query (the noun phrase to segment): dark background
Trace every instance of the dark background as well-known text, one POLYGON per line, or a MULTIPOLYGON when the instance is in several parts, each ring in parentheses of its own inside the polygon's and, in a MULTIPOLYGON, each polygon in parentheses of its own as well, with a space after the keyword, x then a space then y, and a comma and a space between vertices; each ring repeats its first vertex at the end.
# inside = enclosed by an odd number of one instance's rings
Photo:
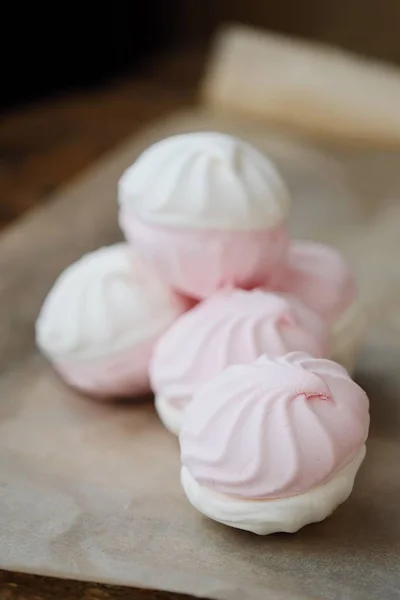
POLYGON ((12 5, 1 9, 1 43, 2 69, 0 106, 10 108, 35 99, 79 88, 99 85, 110 78, 129 73, 136 73, 150 60, 154 61, 172 48, 182 48, 182 52, 194 45, 205 45, 217 27, 224 22, 240 22, 330 43, 368 55, 400 63, 400 0, 394 0, 209 0, 131 0, 130 2, 116 1, 112 3, 60 3, 45 5, 12 5))

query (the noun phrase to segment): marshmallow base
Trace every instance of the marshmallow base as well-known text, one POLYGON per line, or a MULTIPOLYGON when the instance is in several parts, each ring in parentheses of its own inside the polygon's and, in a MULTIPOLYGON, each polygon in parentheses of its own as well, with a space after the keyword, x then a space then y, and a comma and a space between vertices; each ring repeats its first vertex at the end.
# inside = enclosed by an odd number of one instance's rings
POLYGON ((236 498, 217 492, 199 484, 184 466, 181 470, 181 484, 190 503, 199 511, 206 516, 225 525, 263 535, 281 532, 293 533, 308 524, 321 521, 328 517, 340 504, 346 501, 352 491, 356 475, 365 457, 366 449, 365 444, 352 461, 325 483, 302 494, 278 499, 262 500, 264 499, 250 500, 236 498))
POLYGON ((178 437, 183 424, 184 414, 184 409, 175 408, 170 404, 166 398, 161 395, 156 395, 155 400, 155 406, 159 417, 166 429, 178 437))

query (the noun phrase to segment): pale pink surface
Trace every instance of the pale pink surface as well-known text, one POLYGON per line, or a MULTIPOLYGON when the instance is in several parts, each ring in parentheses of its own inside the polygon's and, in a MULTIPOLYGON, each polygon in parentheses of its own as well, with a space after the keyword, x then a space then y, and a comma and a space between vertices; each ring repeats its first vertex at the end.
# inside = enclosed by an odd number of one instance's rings
POLYGON ((139 220, 125 211, 120 211, 120 225, 128 241, 146 261, 150 263, 166 283, 188 295, 197 298, 208 297, 220 288, 228 285, 248 289, 268 283, 268 287, 273 287, 286 256, 289 240, 287 229, 283 226, 267 230, 213 230, 166 227, 153 225, 139 220))
POLYGON ((205 384, 195 395, 187 410, 180 438, 182 463, 199 483, 219 492, 233 496, 251 499, 284 497, 303 493, 328 480, 352 460, 366 441, 369 425, 369 405, 367 396, 359 386, 352 381, 344 368, 329 360, 313 358, 302 352, 295 352, 274 359, 263 356, 251 365, 232 366, 205 384))
MULTIPOLYGON (((325 245, 308 241, 294 240, 290 242, 285 268, 281 271, 281 279, 275 284, 274 289, 284 292, 294 294, 308 306, 319 314, 331 324, 335 322, 342 313, 350 306, 357 296, 357 289, 354 275, 342 255, 335 249, 325 245)), ((271 289, 268 281, 265 287, 271 289)))
POLYGON ((294 350, 304 350, 316 356, 327 356, 329 335, 328 329, 322 318, 311 311, 294 298, 266 292, 258 289, 250 291, 228 289, 220 292, 179 317, 164 334, 156 345, 150 367, 150 377, 153 390, 175 409, 183 410, 198 387, 231 364, 251 363, 263 354, 281 355, 294 350))
POLYGON ((148 372, 149 362, 155 341, 155 339, 107 357, 89 360, 63 362, 55 363, 54 366, 64 380, 73 387, 78 389, 90 395, 105 399, 110 398, 137 396, 150 391, 148 372))

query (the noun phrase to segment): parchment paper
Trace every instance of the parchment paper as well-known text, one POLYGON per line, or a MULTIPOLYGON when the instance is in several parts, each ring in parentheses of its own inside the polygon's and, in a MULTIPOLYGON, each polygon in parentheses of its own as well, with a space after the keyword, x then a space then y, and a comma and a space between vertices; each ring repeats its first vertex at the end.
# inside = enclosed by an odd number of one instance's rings
POLYGON ((0 238, 0 568, 178 591, 215 599, 240 600, 272 599, 287 600, 316 598, 358 600, 400 598, 400 202, 400 155, 337 149, 323 158, 315 151, 241 123, 215 120, 207 115, 191 112, 176 116, 154 127, 112 154, 41 209, 30 214, 0 238), (367 457, 350 500, 325 522, 305 528, 297 534, 262 537, 230 529, 202 518, 186 501, 179 485, 179 455, 177 441, 159 424, 150 399, 136 405, 98 406, 68 391, 34 349, 32 326, 43 299, 59 271, 82 253, 120 238, 116 223, 116 183, 120 174, 149 143, 174 132, 199 129, 231 130, 271 150, 296 194, 292 231, 338 244, 345 251, 359 272, 362 294, 370 314, 370 328, 356 376, 371 398, 372 425, 367 457))
POLYGON ((270 31, 264 31, 239 25, 223 26, 216 36, 202 87, 204 100, 211 107, 224 113, 231 111, 254 117, 265 123, 274 123, 307 136, 356 144, 372 143, 384 147, 398 148, 400 141, 400 70, 396 67, 332 47, 283 35, 270 31))

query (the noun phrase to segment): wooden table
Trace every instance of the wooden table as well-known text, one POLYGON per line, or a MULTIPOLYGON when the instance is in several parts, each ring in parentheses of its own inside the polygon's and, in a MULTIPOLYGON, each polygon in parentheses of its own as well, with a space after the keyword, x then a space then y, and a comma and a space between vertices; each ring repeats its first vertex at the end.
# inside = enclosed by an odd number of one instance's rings
POLYGON ((5 115, 0 120, 0 227, 4 226, 20 216, 28 209, 46 200, 60 186, 103 154, 150 122, 194 101, 199 77, 204 60, 204 51, 198 47, 171 52, 167 57, 151 63, 141 74, 109 82, 95 90, 63 95, 55 99, 48 99, 33 105, 5 115))
POLYGON ((136 589, 66 580, 0 571, 0 600, 192 600, 191 596, 146 590, 136 589))
MULTIPOLYGON (((0 229, 18 218, 26 211, 47 200, 53 192, 103 154, 148 123, 176 109, 194 102, 196 86, 205 55, 201 48, 189 48, 182 52, 178 50, 149 66, 142 74, 116 80, 96 90, 65 95, 4 115, 0 122, 0 229)), ((0 571, 0 600, 126 600, 130 599, 147 600, 186 600, 189 596, 64 580, 0 571)))

